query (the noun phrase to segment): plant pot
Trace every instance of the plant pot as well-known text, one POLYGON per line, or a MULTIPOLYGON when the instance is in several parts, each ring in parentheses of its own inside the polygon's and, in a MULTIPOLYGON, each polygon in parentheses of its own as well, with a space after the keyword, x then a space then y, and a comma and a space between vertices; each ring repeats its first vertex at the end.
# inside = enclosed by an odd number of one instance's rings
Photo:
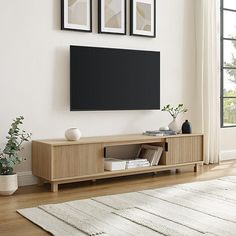
POLYGON ((14 175, 0 175, 0 195, 11 195, 18 189, 17 174, 12 174, 14 175))
POLYGON ((173 118, 172 122, 168 125, 169 129, 176 132, 177 134, 180 133, 181 128, 176 118, 173 118))

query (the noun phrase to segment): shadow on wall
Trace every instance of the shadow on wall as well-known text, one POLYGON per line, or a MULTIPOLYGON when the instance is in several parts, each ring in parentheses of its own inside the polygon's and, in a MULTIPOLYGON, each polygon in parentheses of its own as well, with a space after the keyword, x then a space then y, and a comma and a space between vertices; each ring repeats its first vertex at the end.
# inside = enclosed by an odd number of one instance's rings
MULTIPOLYGON (((69 43, 68 46, 64 47, 58 47, 54 49, 54 64, 53 73, 52 78, 53 76, 52 82, 53 80, 51 93, 52 95, 52 102, 51 106, 53 111, 61 111, 66 112, 64 111, 69 111, 69 56, 69 43)), ((52 14, 53 18, 52 23, 52 29, 57 31, 61 31, 61 1, 55 0, 53 0, 52 14)), ((63 33, 65 32, 60 32, 63 33)))
POLYGON ((188 107, 189 111, 185 116, 185 118, 190 120, 193 125, 194 130, 198 129, 197 118, 198 111, 197 110, 197 103, 196 98, 197 94, 195 85, 196 77, 196 64, 195 59, 196 61, 195 39, 193 33, 186 37, 186 31, 190 31, 195 29, 194 10, 196 9, 192 7, 191 1, 185 0, 184 8, 184 12, 182 20, 182 24, 184 27, 182 38, 182 51, 183 49, 182 56, 182 78, 184 78, 182 85, 182 91, 183 101, 186 101, 186 107, 188 107), (185 65, 193 65, 190 67, 185 65), (192 60, 190 64, 189 60, 192 60))
POLYGON ((53 4, 52 10, 53 10, 52 14, 53 18, 52 23, 53 21, 52 29, 55 30, 60 30, 61 28, 61 1, 59 0, 53 0, 52 4, 53 4))
POLYGON ((52 93, 52 110, 55 111, 69 111, 70 98, 69 83, 70 85, 69 64, 69 46, 65 48, 61 47, 62 48, 55 48, 54 55, 54 63, 53 74, 52 93))
POLYGON ((20 153, 20 156, 26 159, 26 160, 21 163, 20 165, 16 165, 15 170, 14 168, 15 172, 17 172, 21 171, 22 172, 26 171, 30 171, 28 170, 31 169, 31 148, 32 142, 28 142, 23 145, 23 149, 20 153))

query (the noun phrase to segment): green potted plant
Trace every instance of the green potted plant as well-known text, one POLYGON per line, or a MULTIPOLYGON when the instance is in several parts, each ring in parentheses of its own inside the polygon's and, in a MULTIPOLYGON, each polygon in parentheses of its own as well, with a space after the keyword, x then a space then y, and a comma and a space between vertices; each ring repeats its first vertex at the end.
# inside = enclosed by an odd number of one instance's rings
POLYGON ((23 124, 24 117, 20 116, 15 119, 12 123, 10 128, 8 132, 8 136, 6 137, 7 141, 5 146, 2 151, 0 149, 0 194, 3 195, 10 195, 14 193, 18 188, 17 175, 14 171, 14 166, 20 163, 24 160, 26 160, 24 158, 20 157, 20 152, 23 148, 23 143, 29 141, 31 136, 31 133, 27 133, 19 128, 20 125, 23 124))
POLYGON ((188 111, 189 110, 185 108, 183 104, 177 104, 179 105, 175 107, 170 105, 171 104, 168 104, 164 106, 161 111, 166 111, 171 115, 173 119, 171 123, 168 125, 169 129, 176 132, 177 133, 179 133, 181 128, 178 123, 176 119, 177 119, 177 118, 180 113, 184 113, 188 111))

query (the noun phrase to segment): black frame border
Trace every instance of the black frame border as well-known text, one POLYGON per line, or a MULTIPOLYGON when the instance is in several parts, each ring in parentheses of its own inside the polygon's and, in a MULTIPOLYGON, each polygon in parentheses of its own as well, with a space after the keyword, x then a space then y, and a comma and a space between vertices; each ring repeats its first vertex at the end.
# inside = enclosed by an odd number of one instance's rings
POLYGON ((220 64, 221 62, 220 69, 221 78, 220 83, 220 121, 221 128, 229 128, 236 127, 236 125, 224 126, 224 99, 227 98, 236 98, 236 97, 230 97, 224 96, 224 70, 227 69, 236 69, 236 68, 232 67, 225 67, 224 64, 224 41, 227 40, 233 41, 236 40, 236 39, 226 38, 224 36, 224 12, 227 11, 235 12, 236 14, 236 9, 232 9, 224 8, 224 0, 221 0, 220 3, 221 3, 220 10, 220 51, 220 64))
POLYGON ((80 32, 90 32, 88 33, 92 32, 92 24, 93 26, 92 21, 92 0, 88 0, 90 1, 90 28, 89 30, 77 29, 66 28, 64 24, 65 23, 64 18, 64 7, 65 9, 64 2, 65 4, 64 0, 61 0, 61 30, 79 31, 80 32))
POLYGON ((130 0, 130 35, 134 36, 145 37, 152 38, 156 38, 156 0, 152 0, 154 1, 153 5, 154 3, 154 35, 151 36, 149 35, 134 34, 133 31, 133 9, 134 11, 133 6, 133 1, 135 0, 130 0))
POLYGON ((101 34, 99 33, 104 34, 110 34, 125 35, 127 34, 127 0, 124 0, 124 18, 125 16, 124 23, 124 29, 125 29, 124 33, 113 32, 103 31, 102 32, 101 25, 101 13, 102 15, 101 10, 102 12, 101 5, 101 1, 103 0, 98 0, 98 33, 101 34))

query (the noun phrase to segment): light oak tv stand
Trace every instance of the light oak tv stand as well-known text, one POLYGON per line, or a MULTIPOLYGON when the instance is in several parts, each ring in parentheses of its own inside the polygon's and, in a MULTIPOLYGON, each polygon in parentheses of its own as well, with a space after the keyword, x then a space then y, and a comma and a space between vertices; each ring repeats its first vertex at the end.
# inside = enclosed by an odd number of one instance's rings
POLYGON ((145 173, 156 172, 165 170, 178 169, 185 166, 194 165, 194 171, 197 171, 198 166, 203 164, 203 135, 199 134, 180 135, 157 137, 138 134, 136 135, 123 135, 96 137, 84 137, 77 141, 53 140, 40 140, 32 142, 32 166, 33 174, 39 178, 41 182, 51 182, 51 189, 54 193, 58 191, 58 184, 61 184, 88 180, 92 180, 145 173), (104 171, 104 153, 105 148, 121 145, 144 144, 161 145, 164 149, 160 162, 158 166, 145 167, 116 171, 104 171))

